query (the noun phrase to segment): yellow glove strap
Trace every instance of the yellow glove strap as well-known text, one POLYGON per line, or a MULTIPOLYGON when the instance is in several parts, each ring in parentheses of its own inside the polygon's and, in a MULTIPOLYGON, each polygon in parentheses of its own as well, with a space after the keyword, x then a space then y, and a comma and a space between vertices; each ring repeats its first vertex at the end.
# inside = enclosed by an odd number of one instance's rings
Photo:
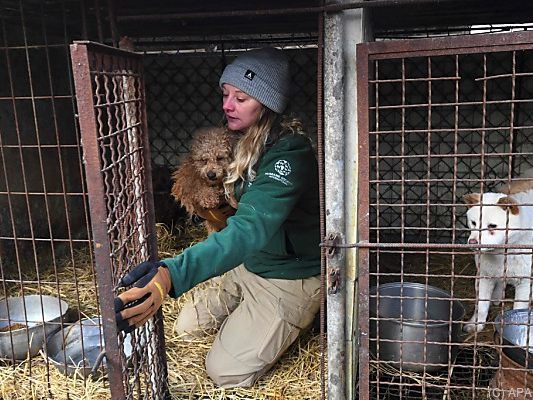
POLYGON ((156 281, 154 281, 155 286, 157 287, 159 291, 161 296, 161 297, 162 302, 165 297, 165 294, 163 289, 160 283, 156 281))
POLYGON ((224 219, 221 219, 220 216, 220 212, 215 213, 213 210, 207 210, 208 214, 216 221, 220 222, 224 222, 224 219))

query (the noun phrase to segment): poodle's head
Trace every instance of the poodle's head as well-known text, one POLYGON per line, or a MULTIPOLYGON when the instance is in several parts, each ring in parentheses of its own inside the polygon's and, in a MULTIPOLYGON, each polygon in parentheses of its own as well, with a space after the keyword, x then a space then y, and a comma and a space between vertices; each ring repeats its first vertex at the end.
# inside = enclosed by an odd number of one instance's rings
POLYGON ((228 165, 232 162, 232 158, 233 138, 222 128, 205 128, 196 132, 192 140, 189 157, 199 175, 210 186, 221 185, 226 173, 228 165))

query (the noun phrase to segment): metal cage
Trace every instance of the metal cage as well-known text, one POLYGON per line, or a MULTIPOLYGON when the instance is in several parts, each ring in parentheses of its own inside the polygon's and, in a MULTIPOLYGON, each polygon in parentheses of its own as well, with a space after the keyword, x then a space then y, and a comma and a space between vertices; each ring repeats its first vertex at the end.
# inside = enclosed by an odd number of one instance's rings
MULTIPOLYGON (((470 230, 477 233, 484 227, 468 225, 465 213, 469 206, 462 198, 467 193, 504 191, 533 165, 533 35, 529 32, 511 34, 381 42, 358 45, 360 143, 364 144, 360 160, 360 270, 359 274, 360 304, 359 325, 361 333, 359 398, 480 398, 507 393, 518 388, 524 392, 532 389, 526 368, 507 358, 510 345, 494 335, 514 301, 510 290, 500 296, 493 295, 495 303, 501 300, 500 307, 493 307, 484 329, 480 318, 473 321, 480 328, 467 335, 461 320, 481 311, 491 298, 481 288, 486 282, 486 251, 499 252, 499 270, 494 276, 503 284, 515 285, 517 277, 512 258, 521 255, 531 271, 531 225, 522 226, 519 239, 511 240, 515 227, 508 216, 499 227, 489 225, 485 238, 500 230, 504 239, 491 250, 468 238, 470 230), (498 315, 500 323, 493 322, 498 315)), ((481 200, 481 215, 504 209, 481 200)), ((517 196, 521 214, 531 213, 531 203, 517 196)), ((517 275, 529 288, 531 276, 524 272, 517 275)), ((533 186, 527 175, 521 183, 533 186)))
POLYGON ((39 318, 43 317, 47 296, 55 298, 63 317, 33 329, 33 314, 14 315, 10 306, 0 317, 0 335, 8 348, 22 344, 25 357, 2 353, 8 362, 0 368, 13 376, 0 385, 0 396, 62 396, 63 383, 73 371, 65 355, 56 362, 45 353, 51 335, 59 345, 73 332, 83 331, 85 326, 81 321, 88 318, 97 329, 94 340, 101 350, 105 343, 105 358, 99 353, 98 369, 92 372, 87 357, 93 355, 88 342, 81 344, 81 363, 76 364, 82 377, 71 380, 73 393, 95 391, 104 398, 163 398, 169 394, 163 346, 164 342, 161 315, 144 329, 139 329, 127 337, 117 333, 114 322, 113 295, 118 292, 118 280, 132 265, 156 256, 154 221, 177 225, 184 215, 170 195, 170 174, 187 150, 190 137, 198 127, 220 124, 218 77, 225 64, 241 51, 251 47, 273 45, 286 48, 293 60, 296 89, 293 99, 294 112, 305 121, 307 131, 316 142, 317 133, 316 103, 317 49, 315 34, 257 34, 249 38, 203 38, 192 47, 175 38, 164 44, 139 45, 137 54, 119 50, 117 20, 113 14, 120 6, 110 1, 18 1, 0 1, 0 222, 0 285, 3 297, 40 296, 37 303, 30 297, 24 308, 32 307, 39 318), (72 47, 72 60, 69 55, 70 43, 82 40, 72 47), (33 338, 36 331, 39 335, 39 347, 33 338), (105 377, 101 382, 90 376, 105 377))

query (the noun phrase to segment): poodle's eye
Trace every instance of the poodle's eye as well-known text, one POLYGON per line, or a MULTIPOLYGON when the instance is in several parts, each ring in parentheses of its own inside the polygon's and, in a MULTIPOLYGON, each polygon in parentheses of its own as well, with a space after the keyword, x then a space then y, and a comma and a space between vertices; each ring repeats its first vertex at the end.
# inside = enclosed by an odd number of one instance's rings
POLYGON ((497 228, 497 225, 495 224, 488 224, 488 228, 489 230, 493 230, 497 228))
POLYGON ((224 160, 225 157, 219 156, 217 157, 217 161, 221 161, 224 160))
POLYGON ((470 221, 470 222, 473 227, 476 227, 476 222, 473 220, 470 221))

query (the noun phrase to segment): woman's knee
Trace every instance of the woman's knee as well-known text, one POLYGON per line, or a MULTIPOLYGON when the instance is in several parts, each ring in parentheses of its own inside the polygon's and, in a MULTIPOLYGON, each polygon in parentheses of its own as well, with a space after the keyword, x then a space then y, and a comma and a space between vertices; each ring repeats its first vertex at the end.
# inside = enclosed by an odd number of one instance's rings
POLYGON ((250 368, 220 348, 214 346, 208 353, 205 363, 208 376, 211 378, 216 385, 223 388, 246 387, 252 386, 258 378, 263 374, 259 371, 253 368, 250 368))
POLYGON ((203 322, 193 301, 188 301, 182 308, 174 324, 174 332, 179 336, 186 336, 201 337, 207 334, 213 333, 215 323, 209 323, 206 321, 203 322))

